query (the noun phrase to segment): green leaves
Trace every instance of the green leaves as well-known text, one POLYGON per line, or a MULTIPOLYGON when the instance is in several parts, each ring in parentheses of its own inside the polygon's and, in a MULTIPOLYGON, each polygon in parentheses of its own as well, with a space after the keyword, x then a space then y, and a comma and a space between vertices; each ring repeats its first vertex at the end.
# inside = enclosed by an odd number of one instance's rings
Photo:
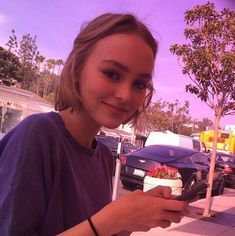
POLYGON ((8 41, 6 45, 7 49, 0 47, 0 80, 5 84, 9 86, 15 84, 13 83, 21 82, 20 84, 21 88, 32 91, 39 95, 48 99, 48 100, 52 100, 54 96, 55 87, 55 83, 61 71, 61 67, 64 65, 63 60, 57 60, 51 59, 45 60, 46 58, 39 53, 36 40, 38 38, 35 36, 33 37, 29 34, 24 34, 19 44, 15 34, 15 30, 12 30, 8 41))
POLYGON ((192 82, 186 86, 186 91, 194 94, 212 108, 218 108, 218 110, 222 112, 221 115, 226 115, 230 109, 235 110, 234 106, 230 105, 234 103, 235 73, 235 12, 228 9, 224 9, 217 12, 213 3, 208 2, 207 4, 201 5, 197 5, 192 9, 185 11, 185 21, 188 27, 183 31, 188 44, 175 44, 170 47, 170 51, 177 56, 182 65, 182 73, 188 76, 192 82))
POLYGON ((20 82, 22 81, 23 74, 22 73, 22 67, 20 62, 17 56, 16 56, 10 51, 3 49, 5 48, 0 47, 0 81, 1 79, 3 83, 7 85, 14 85, 17 81, 20 82))

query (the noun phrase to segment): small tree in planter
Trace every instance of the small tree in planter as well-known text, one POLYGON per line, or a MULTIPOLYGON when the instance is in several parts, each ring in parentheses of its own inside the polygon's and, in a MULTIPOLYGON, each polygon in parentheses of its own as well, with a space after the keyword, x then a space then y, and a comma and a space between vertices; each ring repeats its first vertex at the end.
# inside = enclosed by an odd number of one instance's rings
POLYGON ((213 3, 208 2, 207 4, 195 6, 192 10, 186 10, 184 19, 189 28, 185 29, 184 34, 189 43, 180 45, 179 44, 175 44, 170 47, 170 51, 177 56, 178 60, 183 63, 182 70, 183 74, 188 76, 192 82, 186 86, 186 91, 194 94, 211 108, 214 112, 214 138, 208 182, 210 186, 207 191, 206 200, 206 204, 203 216, 209 216, 211 204, 211 196, 215 162, 215 158, 217 146, 218 133, 221 117, 227 115, 235 113, 235 12, 227 8, 217 12, 213 3))

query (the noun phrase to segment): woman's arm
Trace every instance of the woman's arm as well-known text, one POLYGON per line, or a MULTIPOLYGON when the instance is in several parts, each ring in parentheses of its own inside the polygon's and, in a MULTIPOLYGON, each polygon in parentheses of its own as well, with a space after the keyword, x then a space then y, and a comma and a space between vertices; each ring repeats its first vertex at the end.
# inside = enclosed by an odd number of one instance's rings
MULTIPOLYGON (((172 222, 179 223, 183 215, 187 214, 188 210, 188 203, 170 199, 170 191, 168 187, 158 187, 153 190, 145 193, 139 190, 119 198, 105 207, 91 218, 96 229, 100 236, 109 236, 114 234, 119 235, 127 235, 134 231, 147 231, 154 227, 160 227, 165 228, 170 226, 172 222)), ((95 235, 90 226, 87 220, 80 224, 58 235, 61 236, 75 236, 82 235, 93 236, 95 235)))

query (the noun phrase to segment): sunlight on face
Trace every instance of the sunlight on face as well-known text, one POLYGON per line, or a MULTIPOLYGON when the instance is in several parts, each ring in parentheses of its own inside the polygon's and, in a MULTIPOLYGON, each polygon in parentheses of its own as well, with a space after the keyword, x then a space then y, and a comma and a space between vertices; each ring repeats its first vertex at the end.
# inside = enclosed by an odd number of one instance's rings
POLYGON ((141 37, 135 34, 116 34, 114 35, 108 36, 98 41, 93 50, 88 57, 80 76, 79 81, 80 91, 83 103, 86 109, 86 115, 90 117, 95 122, 100 126, 105 126, 111 128, 115 128, 134 114, 138 108, 142 105, 146 94, 147 87, 150 81, 154 64, 154 57, 151 48, 145 43, 141 37))

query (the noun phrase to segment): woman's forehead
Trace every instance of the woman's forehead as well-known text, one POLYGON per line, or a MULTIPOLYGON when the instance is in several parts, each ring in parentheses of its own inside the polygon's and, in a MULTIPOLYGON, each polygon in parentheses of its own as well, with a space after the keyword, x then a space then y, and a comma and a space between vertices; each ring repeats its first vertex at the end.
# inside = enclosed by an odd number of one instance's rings
POLYGON ((135 34, 114 34, 101 39, 97 42, 90 53, 90 59, 97 63, 112 61, 116 61, 121 64, 125 66, 137 66, 148 73, 152 73, 154 62, 154 56, 153 52, 151 48, 139 35, 135 34))

